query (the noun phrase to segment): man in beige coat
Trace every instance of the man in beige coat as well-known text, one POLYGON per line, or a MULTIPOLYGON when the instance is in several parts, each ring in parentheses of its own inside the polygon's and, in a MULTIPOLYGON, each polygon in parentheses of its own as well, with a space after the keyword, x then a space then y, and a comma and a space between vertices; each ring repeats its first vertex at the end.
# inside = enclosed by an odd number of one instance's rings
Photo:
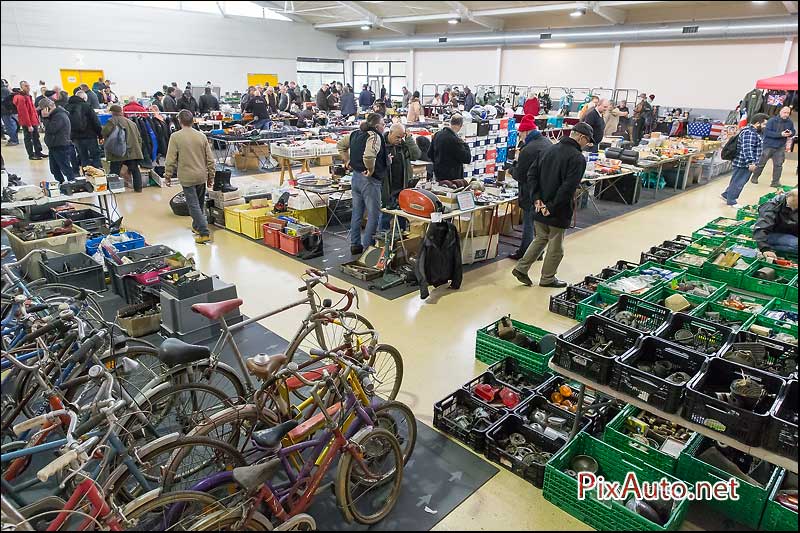
POLYGON ((619 127, 620 117, 626 118, 629 114, 624 100, 622 100, 616 104, 618 105, 611 105, 606 111, 603 116, 605 121, 604 136, 609 137, 615 135, 619 127))
POLYGON ((208 140, 204 134, 197 130, 193 129, 193 114, 187 110, 183 110, 178 113, 178 120, 181 125, 181 130, 171 135, 168 148, 164 176, 167 186, 172 186, 172 178, 176 175, 185 195, 187 205, 193 221, 192 230, 196 235, 194 240, 199 244, 204 244, 211 241, 210 234, 204 210, 206 187, 213 186, 215 171, 214 160, 208 140))

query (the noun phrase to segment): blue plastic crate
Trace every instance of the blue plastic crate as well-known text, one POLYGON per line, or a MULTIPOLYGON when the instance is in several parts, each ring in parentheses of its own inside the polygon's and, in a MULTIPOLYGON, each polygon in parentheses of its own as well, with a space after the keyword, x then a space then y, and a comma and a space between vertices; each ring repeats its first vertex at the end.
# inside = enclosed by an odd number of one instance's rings
MULTIPOLYGON (((128 241, 120 242, 113 245, 117 252, 121 252, 141 248, 145 246, 145 239, 142 235, 132 231, 123 233, 131 238, 128 241)), ((92 256, 96 253, 99 246, 104 237, 99 237, 87 240, 86 245, 86 254, 92 256)), ((108 253, 104 248, 103 252, 105 257, 109 257, 108 253)))
POLYGON ((112 115, 109 113, 98 113, 98 118, 101 125, 105 125, 110 119, 112 115))

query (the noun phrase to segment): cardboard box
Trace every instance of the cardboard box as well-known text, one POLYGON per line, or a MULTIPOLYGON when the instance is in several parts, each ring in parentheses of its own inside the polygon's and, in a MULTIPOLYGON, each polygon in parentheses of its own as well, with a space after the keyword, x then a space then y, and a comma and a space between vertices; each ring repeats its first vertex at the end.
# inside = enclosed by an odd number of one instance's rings
POLYGON ((328 155, 326 156, 320 156, 318 160, 318 165, 321 166, 329 166, 333 165, 333 157, 332 155, 328 155))
POLYGON ((270 149, 269 145, 263 144, 258 144, 254 145, 247 145, 242 148, 242 154, 246 156, 251 155, 258 157, 266 157, 270 155, 270 149))
POLYGON ((478 236, 470 239, 462 238, 462 264, 471 264, 477 261, 492 259, 497 256, 498 240, 497 236, 478 236))
POLYGON ((249 155, 235 154, 234 159, 235 167, 239 170, 256 170, 260 168, 260 160, 257 156, 253 155, 249 155))
POLYGON ((214 200, 214 205, 219 209, 223 209, 227 207, 246 204, 244 198, 237 198, 230 200, 224 201, 220 201, 214 200))
POLYGON ((230 192, 224 192, 220 191, 208 190, 208 197, 218 203, 222 203, 237 199, 242 198, 241 190, 238 190, 230 192))

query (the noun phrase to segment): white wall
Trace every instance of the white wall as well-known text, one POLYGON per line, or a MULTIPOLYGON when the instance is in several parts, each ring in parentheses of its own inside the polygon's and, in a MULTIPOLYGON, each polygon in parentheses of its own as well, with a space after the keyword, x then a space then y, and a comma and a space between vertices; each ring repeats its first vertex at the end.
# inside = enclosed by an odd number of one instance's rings
POLYGON ((503 51, 501 78, 503 84, 560 86, 565 87, 608 87, 612 62, 613 45, 593 47, 579 47, 559 49, 544 49, 537 47, 511 48, 503 51))
POLYGON ((120 96, 160 89, 163 84, 175 81, 182 87, 187 80, 200 85, 210 79, 224 91, 244 90, 247 73, 276 73, 281 81, 296 78, 296 57, 346 58, 347 54, 337 49, 335 35, 314 30, 310 25, 272 20, 254 19, 121 5, 103 2, 72 2, 66 3, 5 1, 1 3, 0 61, 3 77, 14 83, 25 78, 34 85, 41 79, 50 85, 60 82, 59 68, 103 69, 107 78, 114 82, 114 90, 120 96))

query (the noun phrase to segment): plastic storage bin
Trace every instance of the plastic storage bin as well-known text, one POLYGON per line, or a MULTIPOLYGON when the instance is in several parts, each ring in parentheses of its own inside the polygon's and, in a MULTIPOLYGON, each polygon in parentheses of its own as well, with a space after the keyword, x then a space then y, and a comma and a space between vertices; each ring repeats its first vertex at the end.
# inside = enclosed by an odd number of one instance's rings
POLYGON ((92 209, 78 209, 66 211, 56 211, 56 218, 72 219, 73 223, 83 228, 89 233, 92 238, 108 232, 108 219, 101 213, 92 209))
POLYGON ((569 286, 564 292, 550 297, 550 301, 549 310, 554 313, 570 318, 575 319, 578 305, 579 302, 591 296, 592 292, 573 286, 569 286))
POLYGON ((782 470, 780 475, 772 490, 766 503, 760 524, 758 529, 762 531, 792 531, 798 527, 798 513, 789 509, 775 501, 777 494, 781 489, 784 482, 789 476, 794 476, 795 482, 797 478, 797 474, 792 474, 785 470, 782 470))
POLYGON ((736 333, 741 330, 746 330, 756 320, 756 315, 728 308, 717 303, 713 302, 706 302, 691 311, 691 315, 707 321, 717 323, 730 328, 736 333))
POLYGON ((42 267, 45 277, 49 283, 65 284, 100 292, 106 290, 105 277, 102 266, 84 253, 78 253, 62 256, 56 256, 44 259, 42 263, 42 267))
POLYGON ((628 509, 621 503, 611 500, 601 501, 597 499, 594 491, 588 491, 584 500, 578 500, 578 481, 563 471, 570 469, 570 460, 577 455, 589 455, 597 460, 600 470, 607 481, 622 483, 630 471, 637 476, 639 482, 645 481, 656 482, 666 478, 668 482, 677 482, 676 478, 665 472, 642 463, 632 456, 590 436, 585 433, 581 433, 551 459, 546 466, 543 490, 544 498, 571 515, 598 530, 622 531, 662 531, 679 529, 687 512, 689 501, 685 499, 676 505, 666 524, 660 525, 628 509))
POLYGON ((512 357, 508 357, 488 367, 488 371, 492 373, 499 381, 519 390, 528 391, 534 391, 551 378, 551 374, 538 374, 523 368, 520 362, 512 357))
POLYGON ((665 307, 655 304, 651 302, 623 294, 615 304, 602 311, 600 315, 644 333, 650 333, 662 327, 667 321, 671 315, 671 311, 665 307), (623 311, 631 314, 631 320, 627 323, 627 316, 620 315, 623 311))
POLYGON ((601 292, 596 292, 577 304, 575 320, 582 322, 591 315, 597 313, 601 313, 609 307, 614 305, 619 298, 619 295, 612 295, 601 292))
POLYGON ((688 384, 683 417, 694 423, 705 426, 731 437, 748 446, 760 446, 765 432, 770 412, 784 385, 784 379, 768 373, 753 369, 719 358, 710 358, 699 374, 688 384), (741 378, 743 374, 758 381, 766 390, 766 396, 756 405, 755 410, 738 407, 717 398, 716 393, 730 393, 730 385, 733 380, 741 378))
POLYGON ((773 328, 777 331, 787 333, 796 337, 798 336, 798 324, 787 321, 783 319, 770 316, 773 312, 791 312, 798 313, 798 307, 797 300, 791 301, 777 298, 767 306, 760 314, 765 324, 773 328))
POLYGON ((670 319, 666 326, 657 332, 656 336, 705 356, 710 357, 718 354, 725 350, 733 335, 733 329, 715 323, 706 321, 684 313, 675 313, 670 319), (692 338, 683 339, 681 332, 691 332, 692 338))
POLYGON ((291 255, 296 256, 299 254, 301 247, 302 241, 301 237, 295 237, 288 235, 284 233, 280 233, 279 240, 281 250, 291 255))
POLYGON ((473 397, 483 405, 489 407, 502 411, 512 411, 518 407, 522 402, 532 394, 531 389, 524 389, 513 387, 506 383, 502 382, 491 372, 487 371, 466 383, 463 388, 473 395, 473 397), (493 403, 488 403, 477 395, 473 389, 480 384, 487 384, 496 389, 500 389, 507 388, 518 395, 520 400, 517 404, 509 407, 503 404, 498 395, 493 403))
POLYGON ((112 288, 114 292, 126 299, 126 292, 123 280, 124 276, 131 273, 146 270, 156 270, 164 266, 166 258, 176 254, 174 250, 164 245, 154 245, 119 253, 118 256, 121 259, 125 257, 130 259, 132 263, 118 265, 108 258, 105 259, 105 264, 111 278, 112 288))
POLYGON ((243 204, 226 207, 224 209, 225 227, 228 229, 237 233, 241 233, 241 221, 240 216, 241 212, 251 208, 250 204, 243 204))
POLYGON ((797 458, 798 452, 798 426, 797 422, 798 404, 798 380, 793 380, 788 382, 778 400, 771 411, 767 427, 767 433, 763 443, 765 448, 781 455, 788 457, 797 458))
POLYGON ((180 300, 182 300, 212 291, 213 289, 213 282, 212 278, 203 274, 200 279, 180 284, 175 284, 172 280, 175 275, 181 276, 195 270, 190 267, 179 268, 159 275, 161 282, 160 286, 161 290, 180 300))
POLYGON ((263 224, 262 227, 264 244, 272 248, 280 248, 280 238, 281 230, 272 227, 268 224, 263 224))
POLYGON ((758 260, 753 262, 748 270, 744 272, 742 278, 741 289, 773 297, 782 298, 786 296, 787 286, 798 276, 798 269, 783 267, 769 263, 765 261, 758 260), (777 278, 773 281, 758 278, 754 276, 755 272, 764 267, 771 268, 776 272, 777 278))
MULTIPOLYGON (((66 255, 84 252, 88 235, 86 230, 78 226, 73 226, 75 232, 70 234, 25 241, 21 239, 10 231, 10 228, 3 228, 16 259, 21 260, 30 252, 37 249, 46 249, 66 255)), ((27 267, 23 269, 23 273, 27 273, 27 278, 33 280, 43 277, 40 254, 34 254, 28 262, 27 267)), ((63 220, 35 222, 34 226, 45 226, 50 229, 62 227, 63 220)))
POLYGON ((239 212, 241 233, 253 239, 263 239, 263 226, 268 218, 272 215, 272 211, 270 208, 247 209, 239 212))
MULTIPOLYGON (((130 239, 126 241, 113 243, 113 247, 118 253, 145 247, 145 238, 137 232, 128 231, 119 235, 126 235, 130 239)), ((86 251, 87 255, 92 256, 96 253, 98 248, 105 237, 98 237, 96 238, 87 240, 86 245, 86 251)), ((104 247, 103 251, 104 257, 110 257, 108 252, 104 247)))
POLYGON ((459 389, 434 405, 434 427, 464 443, 478 453, 483 453, 485 449, 486 434, 489 429, 504 416, 505 411, 501 411, 490 407, 486 407, 469 392, 463 389, 459 389), (482 425, 465 427, 459 424, 458 413, 462 411, 472 413, 479 408, 483 408, 488 415, 488 419, 482 425))
MULTIPOLYGON (((499 319, 498 321, 478 330, 476 336, 476 358, 487 364, 493 364, 508 357, 512 357, 519 362, 524 369, 531 371, 538 375, 549 374, 548 364, 553 352, 544 354, 526 349, 496 336, 499 319)), ((527 336, 537 343, 546 335, 551 334, 540 328, 511 319, 513 327, 519 332, 527 336)))

